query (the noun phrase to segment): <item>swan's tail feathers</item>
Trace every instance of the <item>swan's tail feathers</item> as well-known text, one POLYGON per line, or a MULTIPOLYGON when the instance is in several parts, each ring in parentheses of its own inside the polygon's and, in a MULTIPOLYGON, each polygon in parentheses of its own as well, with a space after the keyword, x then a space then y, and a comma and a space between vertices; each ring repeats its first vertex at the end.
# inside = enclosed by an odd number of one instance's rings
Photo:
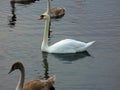
POLYGON ((88 42, 86 46, 87 47, 91 46, 94 42, 95 44, 95 41, 90 41, 92 42, 88 42))

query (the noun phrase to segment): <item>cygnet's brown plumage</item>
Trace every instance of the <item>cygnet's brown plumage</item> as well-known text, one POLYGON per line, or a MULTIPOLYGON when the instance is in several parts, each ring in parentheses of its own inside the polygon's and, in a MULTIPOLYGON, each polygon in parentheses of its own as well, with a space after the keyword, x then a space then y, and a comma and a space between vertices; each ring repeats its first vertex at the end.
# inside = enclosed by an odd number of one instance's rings
POLYGON ((65 12, 65 9, 64 8, 56 7, 52 8, 51 5, 51 4, 50 0, 47 0, 47 10, 50 14, 50 17, 53 18, 59 18, 63 16, 64 16, 65 12))
POLYGON ((53 18, 59 18, 63 16, 64 16, 65 12, 65 9, 64 8, 54 7, 55 8, 51 8, 50 11, 50 17, 53 18))
POLYGON ((46 81, 45 79, 41 80, 40 79, 36 80, 32 80, 27 82, 24 84, 25 71, 24 68, 23 64, 21 62, 17 62, 13 64, 9 73, 11 73, 13 71, 18 69, 18 71, 19 69, 21 73, 20 76, 16 89, 17 90, 55 90, 55 88, 53 86, 55 80, 55 76, 51 77, 49 77, 46 81))

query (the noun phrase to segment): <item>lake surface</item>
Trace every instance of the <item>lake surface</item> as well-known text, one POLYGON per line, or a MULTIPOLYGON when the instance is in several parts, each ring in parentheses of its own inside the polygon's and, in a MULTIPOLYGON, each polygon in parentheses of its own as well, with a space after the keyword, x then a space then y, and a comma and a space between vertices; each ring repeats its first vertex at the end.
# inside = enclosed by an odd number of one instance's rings
POLYGON ((14 62, 19 61, 23 63, 25 67, 26 73, 25 81, 37 78, 46 77, 53 75, 56 75, 55 89, 58 90, 120 90, 120 0, 52 0, 52 7, 60 6, 58 7, 65 7, 66 13, 61 19, 52 20, 52 24, 51 29, 53 31, 49 40, 50 45, 58 41, 63 39, 70 38, 82 41, 87 42, 94 40, 97 41, 92 46, 88 48, 86 52, 74 54, 50 54, 42 53, 40 49, 41 44, 42 40, 44 25, 44 21, 38 21, 38 16, 45 12, 46 8, 46 0, 38 0, 34 2, 27 4, 19 4, 11 5, 9 0, 1 0, 0 3, 0 90, 15 90, 16 85, 19 77, 19 71, 16 71, 8 75, 11 66, 14 62))

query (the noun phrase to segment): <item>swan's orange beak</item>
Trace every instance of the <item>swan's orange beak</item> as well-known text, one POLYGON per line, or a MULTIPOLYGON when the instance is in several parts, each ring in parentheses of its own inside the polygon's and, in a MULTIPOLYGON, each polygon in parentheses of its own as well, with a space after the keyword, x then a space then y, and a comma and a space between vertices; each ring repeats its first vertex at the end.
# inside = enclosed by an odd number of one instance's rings
POLYGON ((40 16, 38 19, 38 20, 42 20, 44 18, 40 16))

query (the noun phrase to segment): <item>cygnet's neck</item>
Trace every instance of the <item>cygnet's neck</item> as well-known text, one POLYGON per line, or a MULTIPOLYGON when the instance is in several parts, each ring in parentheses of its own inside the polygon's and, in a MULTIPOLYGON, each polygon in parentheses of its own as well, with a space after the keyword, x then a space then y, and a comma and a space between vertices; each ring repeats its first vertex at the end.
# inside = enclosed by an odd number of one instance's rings
POLYGON ((25 75, 25 71, 23 65, 20 70, 19 68, 20 72, 20 75, 19 80, 17 85, 16 90, 22 90, 24 82, 25 75))

